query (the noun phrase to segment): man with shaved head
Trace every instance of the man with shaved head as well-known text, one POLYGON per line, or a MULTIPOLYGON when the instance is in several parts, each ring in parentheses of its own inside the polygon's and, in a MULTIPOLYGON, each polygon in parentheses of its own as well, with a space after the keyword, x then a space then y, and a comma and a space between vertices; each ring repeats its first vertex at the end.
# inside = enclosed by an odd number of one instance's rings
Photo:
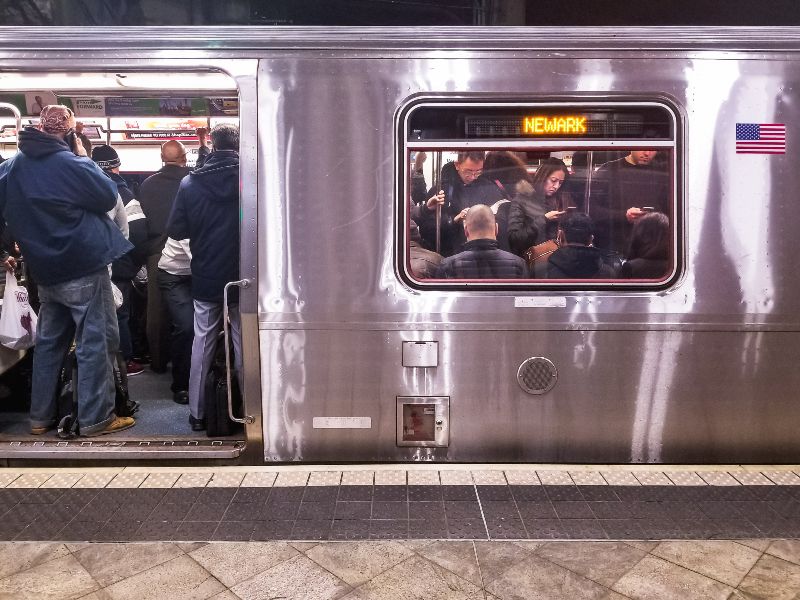
MULTIPOLYGON (((162 168, 143 182, 140 187, 139 200, 147 221, 147 270, 148 274, 147 325, 146 331, 151 361, 151 370, 161 373, 166 371, 167 365, 170 360, 170 321, 168 309, 158 286, 157 273, 158 263, 167 239, 166 226, 181 181, 189 172, 186 159, 187 151, 183 144, 176 140, 169 140, 162 144, 161 151, 162 168)), ((173 395, 180 391, 173 382, 173 395)))
POLYGON ((0 209, 13 237, 18 242, 37 284, 41 303, 33 368, 31 399, 31 434, 40 435, 56 427, 58 418, 56 401, 59 376, 64 360, 74 339, 79 376, 77 380, 77 419, 82 436, 94 436, 123 430, 134 425, 134 418, 115 415, 115 388, 112 373, 112 358, 119 346, 118 329, 108 265, 133 248, 107 214, 117 203, 117 186, 87 155, 74 131, 75 121, 72 111, 65 106, 50 105, 43 108, 38 128, 27 127, 19 134, 19 153, 0 166, 0 209))
POLYGON ((527 265, 523 259, 511 253, 500 249, 496 239, 498 229, 494 214, 488 206, 480 204, 469 208, 464 219, 464 230, 467 240, 462 252, 444 259, 437 270, 436 278, 445 279, 523 279, 528 277, 527 265))

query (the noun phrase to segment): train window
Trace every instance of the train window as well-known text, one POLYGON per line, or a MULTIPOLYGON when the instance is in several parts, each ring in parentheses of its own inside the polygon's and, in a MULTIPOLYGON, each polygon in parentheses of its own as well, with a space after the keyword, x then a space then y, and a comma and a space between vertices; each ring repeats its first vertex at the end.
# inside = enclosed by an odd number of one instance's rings
POLYGON ((679 123, 676 111, 662 101, 545 103, 470 102, 429 99, 405 107, 398 121, 400 143, 397 269, 404 281, 418 289, 591 289, 614 288, 640 290, 662 289, 675 280, 680 268, 680 200, 678 192, 679 123))

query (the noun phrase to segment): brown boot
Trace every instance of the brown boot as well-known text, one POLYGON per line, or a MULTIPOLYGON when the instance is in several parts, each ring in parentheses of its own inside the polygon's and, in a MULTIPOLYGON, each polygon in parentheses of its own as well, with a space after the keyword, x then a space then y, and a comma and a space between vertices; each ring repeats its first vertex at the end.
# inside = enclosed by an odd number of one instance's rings
POLYGON ((135 425, 135 419, 131 417, 117 417, 103 429, 99 431, 87 434, 83 434, 83 437, 92 437, 114 433, 127 429, 135 425))

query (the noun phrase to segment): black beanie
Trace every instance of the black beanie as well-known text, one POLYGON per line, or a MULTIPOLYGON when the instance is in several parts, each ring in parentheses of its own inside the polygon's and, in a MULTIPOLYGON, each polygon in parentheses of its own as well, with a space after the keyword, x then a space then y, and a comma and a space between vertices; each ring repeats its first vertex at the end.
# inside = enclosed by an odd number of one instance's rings
POLYGON ((103 145, 95 146, 92 150, 92 159, 102 170, 110 170, 119 167, 121 163, 117 153, 110 145, 103 145))

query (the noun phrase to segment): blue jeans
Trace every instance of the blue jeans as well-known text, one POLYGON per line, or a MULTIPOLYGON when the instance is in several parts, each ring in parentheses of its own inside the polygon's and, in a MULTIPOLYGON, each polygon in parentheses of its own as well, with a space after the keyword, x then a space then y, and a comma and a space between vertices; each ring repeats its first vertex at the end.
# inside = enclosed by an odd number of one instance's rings
POLYGON ((78 414, 81 434, 89 434, 102 430, 115 418, 114 407, 115 392, 112 373, 112 357, 119 347, 119 336, 115 309, 108 270, 104 268, 95 273, 59 284, 38 286, 41 303, 33 365, 31 405, 31 425, 35 427, 48 427, 57 424, 57 401, 56 397, 60 370, 74 338, 76 342, 78 414))

